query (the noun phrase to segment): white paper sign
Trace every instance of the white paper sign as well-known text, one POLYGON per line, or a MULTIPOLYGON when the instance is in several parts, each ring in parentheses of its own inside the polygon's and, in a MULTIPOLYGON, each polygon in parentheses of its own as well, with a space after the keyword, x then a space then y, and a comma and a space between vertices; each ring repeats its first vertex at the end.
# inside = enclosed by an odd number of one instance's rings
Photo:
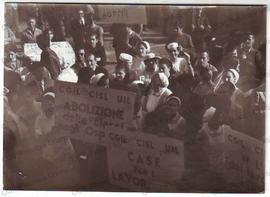
MULTIPOLYGON (((75 63, 75 59, 76 59, 74 51, 72 47, 68 42, 64 41, 62 42, 52 42, 50 47, 57 55, 59 59, 61 65, 64 65, 65 68, 70 67, 75 63)), ((30 57, 32 61, 40 61, 41 57, 41 54, 42 50, 38 47, 37 43, 25 43, 24 46, 24 54, 30 57)))

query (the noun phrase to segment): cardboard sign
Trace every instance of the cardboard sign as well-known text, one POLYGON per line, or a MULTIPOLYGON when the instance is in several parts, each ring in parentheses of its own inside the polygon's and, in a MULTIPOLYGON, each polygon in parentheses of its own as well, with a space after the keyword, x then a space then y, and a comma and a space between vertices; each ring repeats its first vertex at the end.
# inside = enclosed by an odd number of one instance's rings
POLYGON ((230 182, 241 183, 241 185, 252 185, 259 188, 264 186, 264 156, 265 152, 264 145, 261 141, 236 131, 232 129, 228 126, 223 126, 225 136, 226 148, 226 153, 225 168, 228 173, 227 180, 230 182))
POLYGON ((91 144, 106 146, 107 152, 110 183, 128 189, 135 191, 159 191, 160 188, 170 191, 174 191, 176 186, 176 182, 180 180, 184 169, 183 144, 178 140, 167 138, 163 138, 153 135, 137 132, 128 132, 127 129, 133 117, 133 106, 135 97, 135 93, 95 87, 65 82, 56 81, 55 87, 56 89, 56 105, 58 113, 56 117, 57 125, 65 130, 67 136, 91 144))
POLYGON ((61 125, 72 127, 77 127, 82 131, 86 130, 90 132, 90 131, 94 130, 103 131, 103 132, 113 130, 125 130, 127 125, 133 118, 133 107, 135 100, 135 94, 131 92, 115 90, 106 88, 90 87, 90 85, 69 83, 67 82, 56 81, 55 85, 56 93, 56 105, 58 114, 56 116, 56 124, 61 125))
POLYGON ((177 190, 177 184, 181 179, 184 167, 183 143, 177 140, 168 138, 163 138, 148 134, 143 133, 139 133, 123 148, 110 147, 107 151, 108 155, 109 177, 110 183, 117 185, 123 188, 127 188, 131 191, 139 191, 143 192, 150 191, 154 192, 165 191, 172 192, 177 190))
POLYGON ((38 47, 37 43, 25 43, 24 46, 24 54, 29 57, 31 57, 29 58, 33 61, 40 61, 41 55, 42 50, 38 47))
POLYGON ((146 24, 147 22, 145 6, 139 5, 101 5, 103 6, 98 6, 98 12, 100 20, 100 22, 116 23, 129 24, 146 24))
MULTIPOLYGON (((75 63, 75 59, 76 59, 74 51, 72 47, 68 42, 64 41, 62 42, 52 42, 50 47, 57 55, 60 61, 61 66, 62 64, 66 68, 71 66, 75 63)), ((40 61, 41 55, 42 50, 38 47, 37 43, 25 43, 24 46, 24 54, 30 57, 32 61, 40 61)))

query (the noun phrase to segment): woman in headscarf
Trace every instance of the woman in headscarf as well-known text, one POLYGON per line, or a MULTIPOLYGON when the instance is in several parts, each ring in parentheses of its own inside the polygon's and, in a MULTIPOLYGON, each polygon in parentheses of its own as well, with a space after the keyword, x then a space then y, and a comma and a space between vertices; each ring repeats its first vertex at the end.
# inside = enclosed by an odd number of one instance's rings
POLYGON ((115 89, 122 90, 126 90, 130 80, 129 75, 129 69, 126 65, 122 64, 118 64, 116 67, 111 79, 110 80, 109 84, 110 88, 115 89))
POLYGON ((237 83, 240 77, 238 72, 234 69, 229 69, 225 71, 224 70, 223 77, 223 82, 221 83, 227 82, 231 82, 235 87, 235 89, 231 98, 231 100, 232 102, 241 106, 243 105, 244 93, 237 87, 237 83))
POLYGON ((167 76, 163 73, 157 73, 153 75, 151 79, 150 89, 147 95, 144 100, 142 105, 143 111, 147 113, 150 112, 154 111, 158 106, 163 104, 165 103, 168 96, 172 94, 171 90, 168 89, 169 83, 167 76))
POLYGON ((138 77, 145 69, 145 67, 144 60, 148 58, 147 57, 150 52, 150 45, 147 41, 143 41, 138 43, 136 48, 137 50, 137 54, 134 58, 133 63, 131 67, 131 70, 134 70, 138 77))
POLYGON ((177 97, 173 95, 170 95, 167 99, 165 104, 159 107, 156 111, 157 113, 161 114, 162 118, 164 121, 164 127, 162 128, 165 128, 162 133, 167 137, 170 137, 178 139, 183 140, 185 128, 185 120, 179 112, 180 110, 181 104, 181 100, 177 97))
POLYGON ((144 61, 145 67, 144 71, 138 75, 139 80, 143 82, 145 86, 147 86, 151 83, 151 79, 153 75, 159 71, 159 67, 158 67, 161 57, 157 56, 154 55, 156 54, 150 53, 144 61))

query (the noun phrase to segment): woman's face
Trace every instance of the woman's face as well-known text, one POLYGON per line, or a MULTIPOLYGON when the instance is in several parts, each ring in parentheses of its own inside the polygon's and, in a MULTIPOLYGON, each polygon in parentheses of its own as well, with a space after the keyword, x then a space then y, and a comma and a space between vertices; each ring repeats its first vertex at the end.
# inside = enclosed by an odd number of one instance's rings
POLYGON ((178 111, 180 107, 180 106, 179 102, 175 99, 172 99, 168 101, 167 104, 167 105, 172 111, 173 112, 175 113, 178 112, 178 111))
POLYGON ((156 61, 152 60, 153 61, 149 62, 150 63, 146 65, 146 72, 154 73, 158 71, 158 65, 156 61))
POLYGON ((157 93, 161 91, 162 87, 163 89, 162 83, 159 77, 157 77, 157 76, 153 78, 152 83, 152 87, 155 93, 156 92, 157 93))
POLYGON ((169 52, 170 57, 173 59, 174 59, 178 58, 179 54, 179 50, 177 49, 170 49, 169 52))
POLYGON ((209 57, 207 53, 205 52, 204 52, 200 55, 200 59, 201 63, 203 63, 207 64, 209 61, 209 57))
POLYGON ((124 79, 126 75, 126 73, 124 69, 119 69, 121 70, 117 70, 115 73, 117 82, 118 81, 120 81, 124 80, 124 79))
POLYGON ((146 47, 142 44, 140 44, 139 47, 139 56, 141 57, 145 57, 147 55, 147 51, 146 47))
POLYGON ((159 72, 160 72, 164 73, 169 79, 170 74, 170 70, 167 64, 160 64, 159 67, 159 72))
POLYGON ((55 108, 55 104, 52 100, 48 99, 44 99, 44 101, 42 103, 42 109, 45 114, 47 117, 51 117, 54 113, 55 108))

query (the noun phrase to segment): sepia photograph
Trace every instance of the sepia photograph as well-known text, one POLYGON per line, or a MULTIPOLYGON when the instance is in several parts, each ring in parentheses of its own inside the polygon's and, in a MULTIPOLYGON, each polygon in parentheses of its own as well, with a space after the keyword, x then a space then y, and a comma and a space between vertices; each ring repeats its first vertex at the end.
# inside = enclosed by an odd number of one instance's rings
POLYGON ((267 107, 266 100, 266 52, 267 38, 266 29, 267 5, 178 4, 90 3, 53 2, 4 2, 3 49, 3 112, 1 118, 3 122, 2 134, 3 138, 3 191, 54 191, 176 193, 265 193, 265 153, 266 135, 265 116, 267 107))

